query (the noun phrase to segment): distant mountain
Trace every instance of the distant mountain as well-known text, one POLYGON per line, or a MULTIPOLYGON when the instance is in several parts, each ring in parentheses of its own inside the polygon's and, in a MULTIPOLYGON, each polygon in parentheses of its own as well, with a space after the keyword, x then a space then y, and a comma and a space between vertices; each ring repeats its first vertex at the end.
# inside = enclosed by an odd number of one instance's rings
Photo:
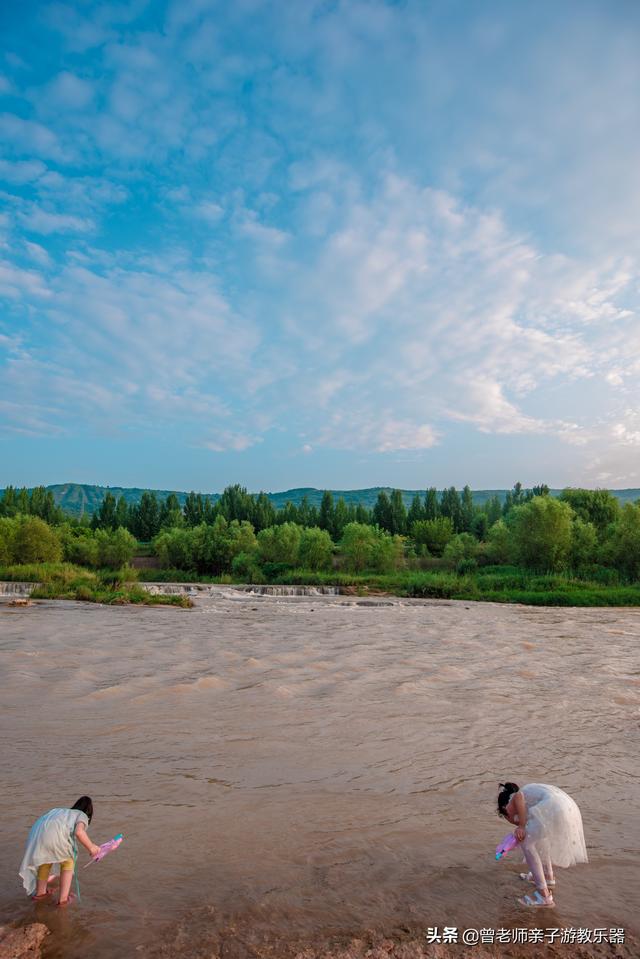
MULTIPOLYGON (((53 493, 56 503, 69 514, 78 516, 84 513, 90 515, 99 508, 107 492, 111 492, 117 498, 123 495, 127 503, 138 503, 144 491, 154 492, 157 497, 164 499, 173 491, 180 503, 184 504, 187 494, 183 491, 157 490, 147 490, 140 488, 105 487, 92 485, 67 483, 47 486, 53 493)), ((319 506, 324 491, 316 488, 297 488, 281 492, 267 494, 276 509, 282 508, 288 500, 297 506, 305 495, 311 505, 319 506)), ((375 487, 365 489, 351 490, 330 490, 335 500, 342 497, 347 504, 361 504, 368 508, 373 508, 379 493, 383 490, 390 494, 392 487, 375 487)), ((508 491, 505 489, 473 490, 473 500, 476 505, 482 505, 493 496, 497 496, 503 502, 508 491)), ((621 503, 632 502, 640 498, 640 489, 611 490, 621 503)), ((425 490, 402 490, 404 502, 408 507, 416 493, 423 498, 425 490)), ((220 497, 220 493, 206 493, 202 495, 215 503, 220 497)), ((558 495, 562 490, 554 489, 551 495, 558 495)))

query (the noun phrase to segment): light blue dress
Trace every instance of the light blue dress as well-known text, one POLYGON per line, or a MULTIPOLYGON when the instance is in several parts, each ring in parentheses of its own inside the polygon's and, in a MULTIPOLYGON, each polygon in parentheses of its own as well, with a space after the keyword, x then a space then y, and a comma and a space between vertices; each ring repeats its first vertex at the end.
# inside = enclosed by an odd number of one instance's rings
POLYGON ((27 894, 32 895, 36 891, 37 871, 40 866, 46 863, 54 864, 54 873, 58 871, 55 866, 66 860, 75 859, 77 855, 75 832, 78 823, 83 823, 86 828, 89 824, 88 816, 78 809, 54 808, 39 818, 31 828, 19 873, 27 894))

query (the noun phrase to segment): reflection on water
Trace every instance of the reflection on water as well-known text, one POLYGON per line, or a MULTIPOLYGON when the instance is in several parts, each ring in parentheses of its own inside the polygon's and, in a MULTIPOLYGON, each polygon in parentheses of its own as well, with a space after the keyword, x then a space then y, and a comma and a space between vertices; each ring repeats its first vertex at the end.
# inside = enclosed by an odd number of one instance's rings
POLYGON ((19 609, 0 604, 3 756, 0 904, 3 918, 42 918, 54 932, 47 949, 50 957, 112 957, 155 952, 160 937, 171 944, 171 956, 192 955, 196 937, 240 924, 289 936, 399 924, 496 926, 529 923, 513 902, 520 890, 516 860, 495 863, 492 850, 508 829, 493 813, 498 780, 551 781, 573 794, 582 809, 591 864, 560 873, 554 925, 633 927, 640 886, 637 816, 640 793, 637 754, 640 719, 639 611, 631 610, 551 610, 503 606, 398 602, 376 605, 331 597, 283 598, 223 595, 199 600, 192 611, 161 608, 110 608, 70 603, 42 603, 19 609), (38 815, 88 792, 97 806, 90 834, 100 842, 123 830, 127 840, 116 854, 80 875, 82 902, 61 916, 48 905, 33 906, 22 893, 16 873, 28 827, 38 815))

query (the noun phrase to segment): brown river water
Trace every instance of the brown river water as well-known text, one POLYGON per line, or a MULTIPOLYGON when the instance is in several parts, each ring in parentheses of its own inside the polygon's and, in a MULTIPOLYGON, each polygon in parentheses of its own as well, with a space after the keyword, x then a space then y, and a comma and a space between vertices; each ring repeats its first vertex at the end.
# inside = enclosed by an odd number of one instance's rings
POLYGON ((0 920, 45 922, 51 930, 44 954, 51 959, 217 955, 261 955, 260 943, 279 942, 272 955, 288 955, 286 944, 299 938, 428 927, 613 926, 637 935, 640 894, 640 766, 640 609, 546 609, 486 604, 366 601, 337 597, 257 597, 224 589, 189 610, 40 602, 21 609, 0 603, 0 713, 2 734, 0 920), (511 827, 494 814, 497 783, 504 780, 554 783, 571 793, 582 810, 590 864, 559 871, 555 910, 524 911, 514 900, 525 891, 515 855, 495 863, 494 847, 511 827), (122 831, 125 843, 102 863, 80 871, 81 900, 64 912, 26 899, 16 872, 31 822, 51 807, 70 805, 84 792, 95 799, 91 837, 99 843, 122 831))

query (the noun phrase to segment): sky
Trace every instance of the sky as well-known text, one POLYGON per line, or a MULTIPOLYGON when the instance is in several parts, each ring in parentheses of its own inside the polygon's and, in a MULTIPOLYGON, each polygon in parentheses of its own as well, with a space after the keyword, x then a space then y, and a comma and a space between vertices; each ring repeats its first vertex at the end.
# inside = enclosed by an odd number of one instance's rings
POLYGON ((0 486, 65 482, 218 491, 232 482, 259 489, 460 486, 503 488, 513 485, 640 487, 640 5, 634 0, 482 0, 323 0, 144 0, 55 3, 2 4, 0 26, 0 486))

